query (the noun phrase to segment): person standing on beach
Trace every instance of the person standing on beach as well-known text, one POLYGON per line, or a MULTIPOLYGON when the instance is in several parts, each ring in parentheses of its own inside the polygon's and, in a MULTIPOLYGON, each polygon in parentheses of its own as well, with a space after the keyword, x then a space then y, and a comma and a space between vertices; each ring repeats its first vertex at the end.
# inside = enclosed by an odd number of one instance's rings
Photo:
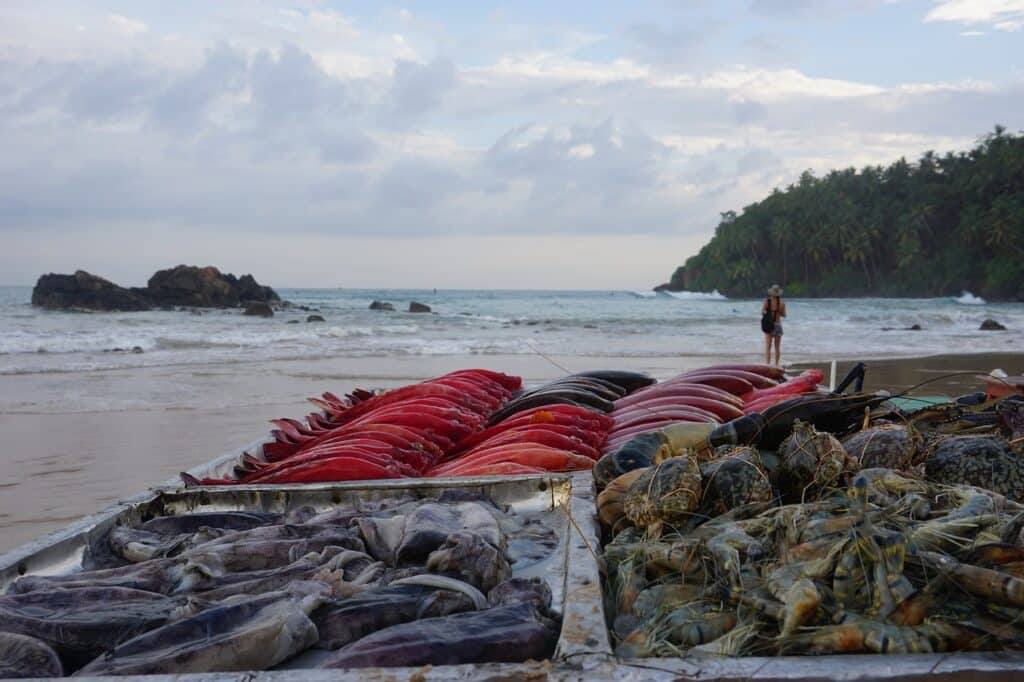
POLYGON ((775 365, 780 365, 781 345, 783 330, 781 319, 786 316, 786 304, 781 298, 783 292, 779 285, 775 284, 768 289, 768 296, 762 306, 762 320, 761 324, 765 339, 765 363, 769 365, 771 348, 773 341, 775 348, 775 365))

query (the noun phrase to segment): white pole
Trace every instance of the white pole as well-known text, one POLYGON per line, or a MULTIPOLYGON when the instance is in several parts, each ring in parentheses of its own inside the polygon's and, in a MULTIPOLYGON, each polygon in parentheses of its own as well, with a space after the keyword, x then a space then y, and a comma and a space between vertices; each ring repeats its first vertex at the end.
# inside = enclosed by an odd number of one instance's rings
POLYGON ((831 368, 830 381, 829 388, 830 392, 834 392, 836 385, 836 381, 837 361, 832 359, 831 364, 831 368))

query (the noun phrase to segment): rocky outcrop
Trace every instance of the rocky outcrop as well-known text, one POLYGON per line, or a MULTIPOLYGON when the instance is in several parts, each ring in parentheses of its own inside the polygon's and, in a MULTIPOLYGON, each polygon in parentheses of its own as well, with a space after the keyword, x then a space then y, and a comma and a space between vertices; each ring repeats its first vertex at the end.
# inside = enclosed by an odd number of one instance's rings
POLYGON ((326 320, 322 316, 315 314, 307 316, 306 322, 309 323, 323 322, 326 320))
POLYGON ((146 310, 149 306, 148 302, 136 293, 82 270, 78 270, 73 275, 50 274, 42 275, 33 290, 31 301, 33 305, 55 310, 126 311, 146 310))
POLYGON ((981 324, 979 330, 1006 330, 1005 326, 997 321, 989 318, 984 320, 981 324))
POLYGON ((268 303, 258 301, 247 304, 243 314, 249 316, 272 317, 274 316, 274 312, 268 303))
POLYGON ((395 309, 392 303, 374 300, 369 307, 370 310, 385 311, 394 311, 395 309))
POLYGON ((180 265, 173 268, 156 272, 149 280, 144 296, 155 305, 178 305, 202 307, 233 307, 249 302, 259 302, 268 303, 280 301, 279 296, 269 287, 259 285, 250 273, 237 278, 232 274, 223 274, 216 268, 211 266, 203 267, 180 265))
POLYGON ((431 309, 428 305, 424 304, 414 301, 410 302, 408 312, 413 313, 430 313, 431 309))
POLYGON ((272 287, 260 285, 250 274, 237 278, 232 274, 222 274, 217 268, 180 265, 174 268, 159 271, 150 278, 147 287, 126 289, 95 275, 80 270, 71 275, 48 274, 40 277, 32 294, 32 304, 55 310, 133 311, 155 308, 172 311, 175 306, 200 307, 235 307, 251 303, 276 304, 281 300, 272 287))
POLYGON ((679 266, 674 272, 669 282, 654 287, 654 291, 671 291, 676 292, 686 290, 686 283, 685 278, 686 272, 684 266, 679 266))

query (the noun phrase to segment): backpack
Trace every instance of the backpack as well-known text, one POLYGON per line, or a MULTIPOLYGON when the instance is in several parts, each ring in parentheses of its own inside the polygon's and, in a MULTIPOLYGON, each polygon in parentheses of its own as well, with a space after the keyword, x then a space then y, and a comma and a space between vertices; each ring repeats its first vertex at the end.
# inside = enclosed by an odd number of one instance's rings
POLYGON ((761 329, 766 334, 770 334, 774 331, 775 325, 775 315, 771 308, 771 300, 769 297, 766 301, 766 310, 761 319, 761 329))

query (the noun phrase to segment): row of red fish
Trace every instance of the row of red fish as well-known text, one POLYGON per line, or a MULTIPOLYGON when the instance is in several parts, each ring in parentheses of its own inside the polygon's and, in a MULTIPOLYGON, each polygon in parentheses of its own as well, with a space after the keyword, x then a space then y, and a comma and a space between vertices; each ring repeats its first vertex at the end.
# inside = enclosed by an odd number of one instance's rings
POLYGON ((261 456, 245 454, 236 465, 234 477, 198 479, 182 474, 188 485, 305 483, 414 477, 437 477, 556 472, 590 469, 602 454, 616 450, 633 437, 679 421, 723 423, 815 389, 823 375, 814 369, 786 381, 781 369, 765 365, 720 365, 686 372, 660 383, 643 374, 609 371, 572 375, 528 392, 521 392, 521 378, 487 370, 474 369, 457 371, 438 378, 376 394, 359 389, 342 398, 328 392, 313 401, 324 412, 311 414, 304 420, 276 419, 271 441, 263 445, 261 456))
POLYGON ((455 459, 432 468, 426 475, 433 477, 539 473, 547 471, 570 471, 591 469, 601 453, 601 447, 612 422, 610 418, 590 408, 575 405, 556 404, 534 408, 518 413, 491 427, 460 442, 455 459))
POLYGON ((246 454, 235 468, 236 477, 199 479, 183 474, 186 483, 192 485, 304 483, 397 478, 421 476, 452 453, 460 440, 481 430, 490 415, 508 401, 521 384, 520 378, 486 370, 461 370, 438 378, 376 394, 360 390, 342 399, 329 393, 313 401, 323 409, 323 414, 310 414, 304 422, 287 419, 274 420, 273 440, 262 447, 263 458, 246 454))
POLYGON ((610 415, 613 425, 603 449, 604 453, 612 452, 637 435, 660 429, 674 422, 697 422, 724 423, 747 414, 760 411, 794 396, 814 390, 823 378, 822 371, 815 369, 807 370, 797 377, 786 380, 782 368, 766 365, 750 364, 746 365, 720 365, 688 371, 670 379, 640 389, 614 402, 614 409, 610 415))

